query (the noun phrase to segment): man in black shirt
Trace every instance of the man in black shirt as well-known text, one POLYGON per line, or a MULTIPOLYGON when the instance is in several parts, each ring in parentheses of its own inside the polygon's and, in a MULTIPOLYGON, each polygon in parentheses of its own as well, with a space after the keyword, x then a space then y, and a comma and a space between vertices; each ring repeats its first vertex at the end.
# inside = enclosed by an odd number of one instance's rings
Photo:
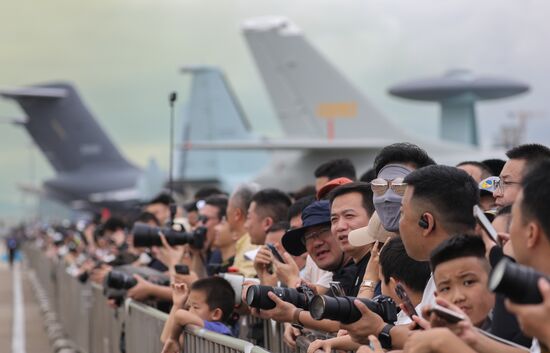
POLYGON ((372 192, 370 184, 361 182, 355 182, 342 185, 332 190, 329 196, 331 207, 331 213, 330 217, 332 234, 337 238, 340 247, 344 253, 352 258, 356 268, 352 288, 345 293, 350 296, 357 296, 361 287, 364 286, 368 287, 374 292, 378 280, 377 276, 369 279, 363 280, 366 268, 370 258, 370 251, 374 244, 370 244, 357 247, 352 246, 347 239, 350 231, 367 226, 374 211, 372 192))

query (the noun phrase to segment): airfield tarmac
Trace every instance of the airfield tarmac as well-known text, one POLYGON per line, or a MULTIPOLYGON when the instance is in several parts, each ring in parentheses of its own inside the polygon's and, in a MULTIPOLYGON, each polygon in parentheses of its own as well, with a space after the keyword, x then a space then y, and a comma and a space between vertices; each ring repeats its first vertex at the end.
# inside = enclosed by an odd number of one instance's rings
POLYGON ((13 268, 9 267, 3 241, 0 247, 0 351, 8 353, 52 353, 49 341, 43 327, 43 322, 38 303, 32 291, 31 284, 27 276, 27 271, 20 260, 15 262, 13 268))

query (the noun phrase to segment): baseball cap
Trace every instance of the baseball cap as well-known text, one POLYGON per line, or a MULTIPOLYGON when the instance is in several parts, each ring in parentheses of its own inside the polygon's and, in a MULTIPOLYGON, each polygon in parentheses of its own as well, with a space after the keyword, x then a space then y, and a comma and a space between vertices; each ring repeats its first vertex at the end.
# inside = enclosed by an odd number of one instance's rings
POLYGON ((319 189, 316 196, 317 200, 321 200, 322 199, 331 191, 337 187, 341 185, 342 185, 354 182, 350 179, 345 177, 340 177, 329 181, 319 189))

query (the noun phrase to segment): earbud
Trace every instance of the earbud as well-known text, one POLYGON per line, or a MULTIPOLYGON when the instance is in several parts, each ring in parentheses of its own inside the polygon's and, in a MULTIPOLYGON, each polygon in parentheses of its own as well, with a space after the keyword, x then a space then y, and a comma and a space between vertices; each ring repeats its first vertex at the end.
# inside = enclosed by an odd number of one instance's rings
POLYGON ((418 224, 421 228, 426 229, 429 227, 429 224, 425 216, 423 215, 422 215, 418 223, 418 224))

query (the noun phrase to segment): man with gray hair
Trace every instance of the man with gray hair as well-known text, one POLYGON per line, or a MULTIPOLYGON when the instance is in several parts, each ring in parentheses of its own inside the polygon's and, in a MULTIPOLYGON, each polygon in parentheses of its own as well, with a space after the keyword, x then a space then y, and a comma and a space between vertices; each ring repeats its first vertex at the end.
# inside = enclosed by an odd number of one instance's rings
POLYGON ((238 185, 231 195, 229 199, 226 216, 233 238, 236 243, 236 251, 233 265, 240 273, 246 277, 253 277, 257 274, 253 265, 253 261, 245 257, 245 253, 258 247, 251 244, 250 236, 246 230, 244 225, 246 221, 248 209, 254 194, 259 191, 260 187, 254 183, 238 185))

